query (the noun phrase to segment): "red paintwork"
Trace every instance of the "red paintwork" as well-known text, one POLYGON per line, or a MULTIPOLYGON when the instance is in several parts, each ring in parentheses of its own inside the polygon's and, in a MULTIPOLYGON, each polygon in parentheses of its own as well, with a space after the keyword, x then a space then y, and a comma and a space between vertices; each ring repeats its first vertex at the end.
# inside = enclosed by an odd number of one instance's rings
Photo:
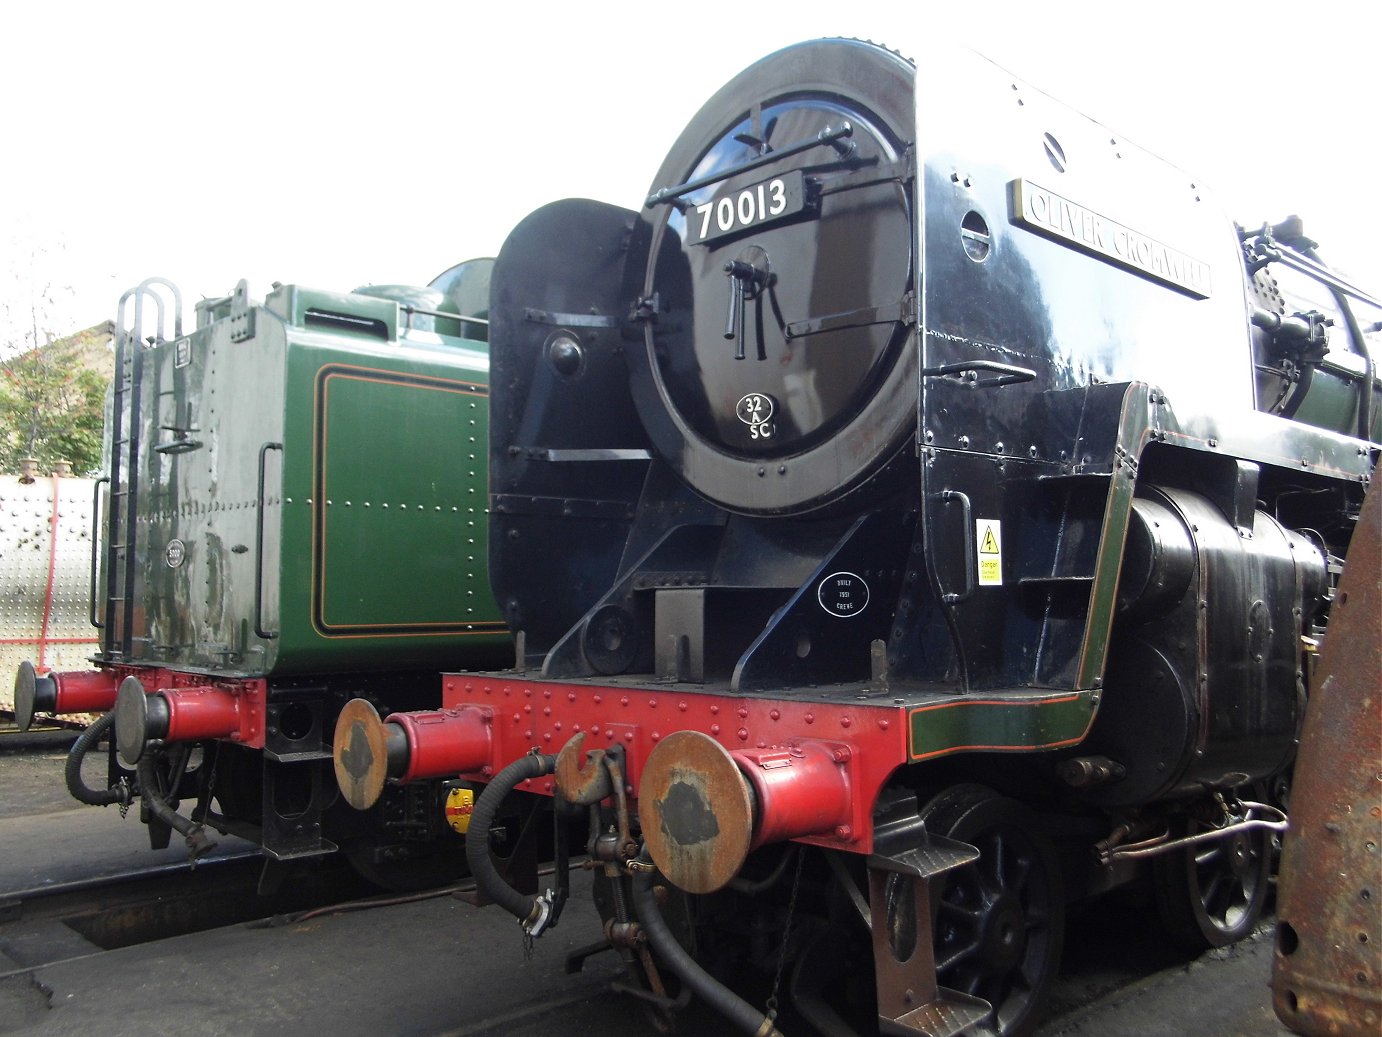
POLYGON ((195 741, 210 738, 225 738, 258 750, 264 748, 267 681, 219 679, 209 685, 207 675, 182 672, 159 667, 112 666, 98 670, 49 673, 56 683, 56 714, 106 712, 114 707, 120 685, 126 677, 136 676, 148 694, 161 693, 170 705, 169 731, 165 741, 195 741))
POLYGON ((161 688, 156 692, 168 703, 169 715, 168 731, 165 740, 169 742, 199 741, 207 739, 228 737, 240 730, 240 697, 224 689, 208 685, 182 688, 161 688))
POLYGON ((169 732, 164 740, 168 742, 221 738, 256 749, 262 749, 265 743, 267 682, 261 679, 241 680, 219 680, 207 685, 205 675, 163 670, 158 672, 158 680, 152 684, 141 676, 146 688, 164 697, 169 706, 169 732))
MULTIPOLYGON (((734 754, 741 767, 758 771, 755 786, 769 805, 759 827, 777 838, 795 837, 810 843, 862 853, 872 852, 872 811, 877 798, 893 771, 909 762, 905 707, 881 702, 846 704, 783 699, 742 698, 673 689, 623 688, 587 683, 538 682, 461 674, 443 676, 443 705, 448 711, 476 705, 491 710, 488 763, 460 774, 481 781, 534 748, 555 755, 575 733, 588 732, 587 750, 617 742, 626 748, 628 790, 635 798, 647 756, 666 733, 688 729, 705 732, 734 754), (790 775, 773 775, 754 760, 757 756, 791 760, 790 775), (759 751, 801 749, 801 757, 759 751), (829 826, 825 834, 801 836, 802 831, 819 831, 829 826), (848 756, 837 763, 837 752, 848 756)), ((413 737, 445 739, 452 726, 440 724, 414 729, 413 737)), ((520 789, 552 795, 553 777, 528 780, 520 789)))
POLYGON ((56 714, 91 713, 105 712, 114 707, 120 681, 124 675, 113 671, 95 671, 53 672, 47 675, 54 680, 56 689, 55 708, 52 712, 56 714))
POLYGON ((491 763, 490 732, 494 711, 475 707, 465 707, 457 710, 425 711, 391 714, 385 722, 398 725, 405 732, 409 746, 409 766, 399 780, 404 782, 433 777, 444 777, 477 770, 491 763))
POLYGON ((842 743, 829 744, 807 739, 789 747, 735 751, 731 756, 754 788, 758 820, 753 840, 753 847, 811 835, 834 834, 838 827, 853 822, 851 792, 847 766, 853 754, 849 746, 842 743))
POLYGON ((105 712, 114 707, 120 685, 129 675, 138 678, 147 691, 158 686, 168 672, 160 668, 132 666, 112 666, 97 670, 52 672, 45 675, 54 680, 56 685, 56 708, 50 712, 56 715, 64 714, 105 712))

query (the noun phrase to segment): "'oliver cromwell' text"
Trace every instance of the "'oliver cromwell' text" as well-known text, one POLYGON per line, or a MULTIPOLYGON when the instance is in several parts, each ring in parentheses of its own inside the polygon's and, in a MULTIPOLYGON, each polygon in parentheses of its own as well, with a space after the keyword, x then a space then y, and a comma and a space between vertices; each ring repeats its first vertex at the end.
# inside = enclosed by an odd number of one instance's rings
POLYGON ((1202 298, 1210 296, 1210 269, 1205 263, 1077 204, 1029 181, 1018 180, 1011 183, 1014 222, 1076 246, 1084 250, 1202 298))

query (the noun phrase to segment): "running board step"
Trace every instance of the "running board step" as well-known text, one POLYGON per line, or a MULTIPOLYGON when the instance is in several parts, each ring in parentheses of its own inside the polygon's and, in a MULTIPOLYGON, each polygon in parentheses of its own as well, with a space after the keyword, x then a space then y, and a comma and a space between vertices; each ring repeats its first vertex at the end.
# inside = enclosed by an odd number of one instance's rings
POLYGON ((315 836, 306 836, 301 841, 294 843, 285 842, 271 847, 266 843, 262 848, 265 855, 271 860, 282 862, 327 855, 337 852, 338 846, 332 841, 315 836))
MULTIPOLYGON (((979 859, 978 849, 966 843, 928 834, 922 844, 891 856, 873 854, 868 861, 869 889, 880 1033, 897 1037, 955 1037, 989 1016, 992 1006, 986 1000, 939 986, 936 979, 930 887, 931 879, 979 859), (888 881, 893 875, 907 881, 913 900, 915 945, 894 947, 890 938, 888 881)), ((896 904, 901 896, 891 897, 896 904)))

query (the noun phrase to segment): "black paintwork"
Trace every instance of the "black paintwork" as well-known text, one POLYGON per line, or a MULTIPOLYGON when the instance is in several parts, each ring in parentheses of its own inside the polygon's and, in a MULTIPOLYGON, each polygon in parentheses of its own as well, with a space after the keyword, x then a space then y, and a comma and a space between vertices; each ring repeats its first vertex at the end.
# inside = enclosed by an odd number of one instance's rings
POLYGON ((1286 762, 1298 708, 1297 647, 1326 590, 1321 545, 1342 554, 1376 448, 1324 426, 1286 420, 1255 406, 1267 346, 1250 324, 1240 239, 1189 177, 984 64, 928 63, 917 73, 890 51, 853 41, 824 41, 777 53, 731 82, 704 107, 673 148, 642 211, 566 201, 537 212, 509 240, 495 270, 493 303, 492 572, 512 624, 524 633, 525 662, 552 676, 654 681, 744 692, 829 686, 915 695, 1104 689, 1105 702, 1088 751, 1118 756, 1127 777, 1091 798, 1127 804, 1263 776, 1286 762), (1024 184, 1067 198, 1089 228, 1105 217, 1150 249, 1162 242, 1201 266, 1185 282, 1032 224, 1020 201, 1024 184), (804 173, 805 203, 777 220, 753 216, 757 187, 804 173), (869 589, 857 616, 819 596, 836 573, 869 589), (1157 547, 1134 500, 1159 501, 1181 533, 1157 547), (716 219, 723 198, 754 218, 684 238, 688 221, 716 219), (1001 533, 1002 553, 981 581, 978 555, 985 522, 1001 533), (1117 591, 1128 528, 1128 581, 1117 591), (1284 528, 1316 530, 1315 544, 1278 528, 1284 528), (1174 566, 1153 556, 1175 542, 1174 566), (945 86, 965 83, 965 105, 945 86))
POLYGON ((491 567, 493 588, 512 630, 522 632, 526 662, 538 663, 569 626, 601 596, 613 580, 647 468, 646 438, 637 421, 622 353, 628 347, 623 332, 631 300, 625 281, 626 254, 635 244, 635 214, 593 201, 557 202, 533 214, 512 232, 493 270, 490 331, 505 347, 491 351, 491 393, 501 403, 491 408, 491 567), (572 350, 581 355, 573 373, 564 373, 572 350), (559 346, 556 364, 550 359, 553 345, 559 346), (601 451, 625 451, 618 455, 592 454, 601 451))

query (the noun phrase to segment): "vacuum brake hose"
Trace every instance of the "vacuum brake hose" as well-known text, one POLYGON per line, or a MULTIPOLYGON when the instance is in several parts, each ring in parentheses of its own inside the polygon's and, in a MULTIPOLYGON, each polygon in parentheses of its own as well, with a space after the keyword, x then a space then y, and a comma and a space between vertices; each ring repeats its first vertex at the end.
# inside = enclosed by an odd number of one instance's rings
POLYGON ((548 923, 552 902, 551 897, 521 894, 501 877, 490 856, 490 830, 500 806, 509 793, 522 781, 551 774, 555 767, 556 757, 552 755, 533 754, 523 756, 503 768, 485 788, 475 803, 466 837, 466 855, 471 873, 478 887, 494 902, 516 917, 529 937, 539 936, 548 923))
POLYGON ((145 752, 136 767, 143 803, 148 806, 153 815, 184 836, 190 857, 194 862, 214 848, 216 844, 208 840, 204 826, 185 817, 172 808, 159 794, 156 754, 145 752))
POLYGON ((123 784, 104 789, 93 788, 85 783, 81 773, 82 764, 87 754, 105 735, 114 724, 115 715, 113 710, 104 714, 96 721, 85 729, 70 749, 65 766, 66 786, 71 795, 81 803, 96 806, 116 804, 128 805, 132 799, 131 790, 123 784))
POLYGON ((706 972, 679 943, 668 927, 658 907, 651 873, 640 870, 633 877, 633 892, 634 902, 643 930, 657 955, 693 992, 740 1030, 755 1037, 782 1037, 773 1019, 743 1000, 706 972))

